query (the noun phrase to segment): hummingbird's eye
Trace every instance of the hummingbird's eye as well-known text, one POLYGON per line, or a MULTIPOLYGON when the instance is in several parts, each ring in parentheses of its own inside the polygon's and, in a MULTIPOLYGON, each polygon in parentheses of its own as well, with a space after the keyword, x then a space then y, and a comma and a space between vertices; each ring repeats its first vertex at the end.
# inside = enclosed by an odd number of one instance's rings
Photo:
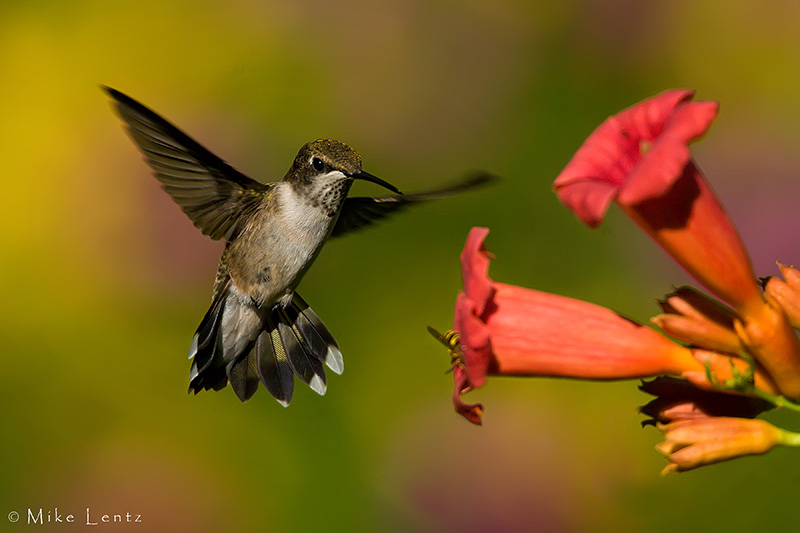
POLYGON ((324 170, 324 163, 320 158, 314 157, 311 162, 313 167, 316 171, 320 172, 324 170))

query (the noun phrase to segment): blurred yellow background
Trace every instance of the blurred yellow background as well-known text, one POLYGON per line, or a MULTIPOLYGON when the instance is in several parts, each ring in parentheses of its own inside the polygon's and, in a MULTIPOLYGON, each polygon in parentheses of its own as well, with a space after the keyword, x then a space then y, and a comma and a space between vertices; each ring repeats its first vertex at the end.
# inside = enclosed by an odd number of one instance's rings
MULTIPOLYGON (((25 531, 27 509, 76 514, 76 525, 58 524, 53 530, 81 529, 104 514, 141 514, 143 524, 104 526, 104 531, 234 532, 271 531, 769 531, 796 526, 800 454, 784 450, 661 479, 657 430, 640 428, 636 407, 648 401, 633 382, 603 384, 534 379, 495 379, 465 398, 486 405, 483 428, 472 426, 452 412, 448 354, 425 332, 425 325, 448 329, 460 280, 458 256, 470 226, 490 226, 491 275, 498 280, 589 300, 644 322, 658 310, 653 300, 689 278, 615 210, 599 231, 589 231, 558 203, 549 185, 587 135, 608 115, 670 87, 696 88, 699 98, 722 101, 720 118, 693 152, 743 234, 759 275, 776 274, 775 260, 799 264, 800 130, 800 5, 789 0, 704 2, 579 1, 268 1, 190 2, 73 0, 57 2, 4 2, 0 10, 0 159, 2 164, 0 324, 0 458, 0 531, 25 531), (220 244, 205 239, 162 191, 113 114, 101 83, 141 100, 243 172, 262 181, 280 180, 302 143, 324 135, 350 143, 363 155, 365 169, 410 192, 444 183, 469 169, 484 168, 505 177, 496 187, 413 209, 378 227, 328 244, 299 288, 335 335, 345 356, 345 374, 330 375, 324 399, 299 383, 291 406, 285 410, 263 390, 243 406, 230 389, 188 397, 188 342, 208 306, 220 244), (5 518, 12 510, 24 514, 16 525, 5 518)), ((357 184, 354 194, 384 194, 372 184, 357 184)))

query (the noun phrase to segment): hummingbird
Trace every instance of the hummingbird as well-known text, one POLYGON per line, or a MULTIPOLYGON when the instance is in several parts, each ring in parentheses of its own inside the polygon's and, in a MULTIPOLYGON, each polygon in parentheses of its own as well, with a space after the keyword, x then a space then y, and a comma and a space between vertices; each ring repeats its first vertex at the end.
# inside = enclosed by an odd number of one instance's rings
POLYGON ((331 238, 362 229, 412 204, 478 187, 495 179, 491 174, 477 171, 452 185, 418 194, 403 195, 395 186, 363 170, 361 156, 347 144, 331 139, 315 139, 301 147, 283 180, 264 184, 239 172, 149 108, 115 89, 103 87, 130 135, 164 189, 204 235, 226 243, 214 280, 211 304, 193 336, 189 350, 191 363, 189 393, 222 389, 229 383, 242 403, 250 399, 262 383, 276 400, 287 407, 292 399, 295 375, 321 396, 325 394, 327 385, 323 364, 339 375, 343 370, 343 357, 335 338, 295 289, 326 243, 331 238), (347 197, 354 180, 367 180, 397 194, 377 197, 347 197))

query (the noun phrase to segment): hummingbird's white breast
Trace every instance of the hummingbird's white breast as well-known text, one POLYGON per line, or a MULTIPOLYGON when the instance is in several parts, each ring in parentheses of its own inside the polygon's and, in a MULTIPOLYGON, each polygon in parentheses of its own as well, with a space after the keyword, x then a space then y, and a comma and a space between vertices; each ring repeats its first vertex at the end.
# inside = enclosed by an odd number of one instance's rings
MULTIPOLYGON (((329 236, 336 221, 343 196, 332 211, 330 203, 320 201, 327 189, 302 193, 286 181, 276 183, 272 191, 272 198, 261 211, 254 216, 254 221, 240 237, 230 244, 226 256, 229 272, 236 294, 255 303, 260 307, 271 307, 282 298, 291 294, 319 253, 322 246, 329 236)), ((348 180, 342 173, 335 171, 319 178, 316 187, 348 180)))

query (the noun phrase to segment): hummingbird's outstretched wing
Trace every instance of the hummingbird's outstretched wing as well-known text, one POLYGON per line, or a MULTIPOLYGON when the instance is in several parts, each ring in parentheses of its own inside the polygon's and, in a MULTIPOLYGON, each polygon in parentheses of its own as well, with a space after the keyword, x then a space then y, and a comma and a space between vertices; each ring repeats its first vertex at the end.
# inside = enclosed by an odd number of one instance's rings
POLYGON ((377 197, 353 197, 345 200, 337 221, 332 231, 332 238, 364 228, 382 220, 392 214, 417 203, 469 190, 473 188, 487 184, 498 179, 496 176, 482 171, 478 171, 449 186, 417 194, 377 197))
POLYGON ((271 186, 256 181, 239 172, 163 118, 137 101, 112 88, 102 87, 114 99, 117 112, 127 125, 129 134, 145 156, 147 162, 164 188, 198 228, 206 235, 214 239, 230 240, 240 232, 248 214, 258 206, 260 200, 269 190, 271 186))

